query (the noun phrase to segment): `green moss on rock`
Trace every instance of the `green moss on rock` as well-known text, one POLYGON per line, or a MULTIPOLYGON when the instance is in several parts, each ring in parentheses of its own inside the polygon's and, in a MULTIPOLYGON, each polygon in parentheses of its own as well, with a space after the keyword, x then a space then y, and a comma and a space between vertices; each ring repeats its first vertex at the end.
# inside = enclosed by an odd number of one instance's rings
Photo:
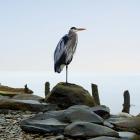
POLYGON ((58 83, 52 90, 50 94, 49 93, 45 100, 50 103, 57 104, 60 108, 64 109, 69 107, 73 105, 78 105, 80 104, 90 106, 95 106, 95 102, 93 97, 89 94, 89 92, 82 87, 78 85, 69 83, 68 84, 61 82, 62 83, 58 83))

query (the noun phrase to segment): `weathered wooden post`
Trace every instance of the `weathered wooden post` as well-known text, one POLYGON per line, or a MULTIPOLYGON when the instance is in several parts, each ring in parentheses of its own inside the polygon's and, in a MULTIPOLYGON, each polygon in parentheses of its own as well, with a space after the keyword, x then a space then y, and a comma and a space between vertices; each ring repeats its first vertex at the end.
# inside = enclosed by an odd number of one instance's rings
POLYGON ((92 91, 92 95, 95 100, 96 104, 99 105, 100 105, 100 101, 99 97, 98 86, 95 84, 91 84, 92 91))
POLYGON ((45 98, 50 92, 50 84, 51 83, 47 82, 45 84, 45 98))
POLYGON ((130 95, 128 90, 124 91, 124 102, 122 112, 129 113, 130 111, 130 95))

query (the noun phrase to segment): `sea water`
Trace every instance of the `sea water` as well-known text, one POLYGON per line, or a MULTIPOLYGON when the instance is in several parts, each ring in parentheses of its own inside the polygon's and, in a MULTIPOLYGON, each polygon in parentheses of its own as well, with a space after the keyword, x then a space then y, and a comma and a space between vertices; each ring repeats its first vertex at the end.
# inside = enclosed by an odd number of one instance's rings
MULTIPOLYGON (((91 83, 97 84, 98 86, 99 93, 100 99, 101 104, 103 104, 107 106, 111 109, 111 113, 116 114, 120 112, 121 112, 122 108, 123 100, 123 93, 125 90, 129 90, 130 94, 131 104, 130 113, 134 115, 136 115, 140 113, 140 84, 140 75, 138 74, 124 74, 126 75, 120 74, 106 74, 78 73, 70 73, 69 78, 69 82, 72 83, 78 84, 82 86, 86 89, 91 93, 91 83)), ((44 97, 44 85, 46 81, 50 81, 51 88, 61 81, 65 81, 65 73, 57 74, 53 72, 49 72, 45 71, 41 72, 33 72, 29 71, 23 72, 24 71, 5 72, 1 71, 3 72, 0 72, 0 84, 5 85, 13 87, 24 87, 25 84, 27 84, 29 88, 33 90, 35 95, 38 95, 44 97)))

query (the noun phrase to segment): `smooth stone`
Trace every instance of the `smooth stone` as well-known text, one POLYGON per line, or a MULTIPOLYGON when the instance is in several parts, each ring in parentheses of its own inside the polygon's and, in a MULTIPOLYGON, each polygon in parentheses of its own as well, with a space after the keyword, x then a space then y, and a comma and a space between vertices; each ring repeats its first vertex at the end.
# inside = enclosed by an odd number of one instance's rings
POLYGON ((119 137, 119 134, 114 130, 110 128, 96 124, 87 122, 74 122, 72 123, 65 128, 64 133, 66 135, 73 137, 85 137, 83 138, 91 137, 104 136, 119 137))
POLYGON ((7 99, 0 99, 0 109, 4 109, 17 110, 26 110, 38 112, 46 111, 51 110, 56 110, 57 106, 55 105, 44 103, 40 103, 39 101, 31 100, 23 100, 7 99))
POLYGON ((20 95, 16 95, 12 97, 12 99, 21 100, 35 100, 39 101, 43 100, 43 98, 39 96, 31 94, 18 94, 20 95))
POLYGON ((64 129, 67 125, 68 124, 59 121, 53 118, 49 118, 51 119, 39 120, 31 120, 30 118, 30 122, 28 119, 21 122, 20 126, 22 129, 23 130, 27 132, 36 133, 55 133, 55 134, 59 133, 63 133, 64 129))
POLYGON ((140 140, 140 135, 138 135, 132 132, 119 132, 119 136, 122 138, 132 140, 140 140))
POLYGON ((108 107, 104 105, 99 105, 101 106, 96 106, 91 108, 93 112, 100 116, 101 117, 105 119, 109 118, 110 116, 110 111, 109 107, 108 107))
POLYGON ((57 104, 61 109, 65 109, 73 105, 80 105, 95 106, 96 104, 93 97, 91 96, 89 92, 82 87, 81 86, 69 83, 65 84, 67 83, 60 82, 62 83, 58 83, 47 96, 46 95, 45 101, 50 103, 57 104))
POLYGON ((27 120, 30 122, 31 119, 31 121, 34 120, 44 120, 52 118, 56 119, 63 122, 67 122, 66 121, 64 114, 64 110, 60 110, 56 111, 48 111, 42 114, 38 114, 33 117, 27 120))
POLYGON ((0 118, 0 125, 5 123, 7 121, 3 118, 0 118))
POLYGON ((100 137, 92 138, 87 140, 127 140, 125 139, 117 138, 113 137, 101 136, 100 137))
POLYGON ((119 136, 122 138, 129 139, 135 138, 133 137, 136 136, 136 134, 132 132, 119 132, 119 136))
POLYGON ((93 112, 90 108, 90 107, 82 105, 75 105, 70 107, 64 111, 64 115, 65 117, 68 121, 69 122, 81 121, 90 122, 101 124, 103 124, 104 120, 99 116, 93 112))
POLYGON ((105 125, 103 126, 106 126, 110 128, 114 128, 114 125, 113 125, 109 122, 105 120, 103 124, 105 125))

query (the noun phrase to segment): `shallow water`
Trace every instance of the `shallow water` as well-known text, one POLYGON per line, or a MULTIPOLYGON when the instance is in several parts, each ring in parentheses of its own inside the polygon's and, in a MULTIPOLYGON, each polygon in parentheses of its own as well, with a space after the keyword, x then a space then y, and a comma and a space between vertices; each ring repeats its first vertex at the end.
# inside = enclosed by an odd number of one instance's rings
MULTIPOLYGON (((136 114, 140 113, 140 109, 139 111, 140 105, 139 99, 140 95, 139 96, 140 88, 140 75, 135 75, 109 74, 99 74, 95 75, 90 73, 89 74, 83 73, 70 73, 69 78, 69 82, 79 84, 91 92, 91 83, 97 84, 99 90, 101 103, 106 105, 110 107, 112 113, 117 113, 121 112, 122 108, 123 100, 123 94, 124 90, 129 90, 131 98, 131 114, 137 115, 136 114)), ((65 81, 65 73, 57 74, 49 72, 21 72, 17 71, 19 72, 0 72, 0 82, 1 84, 10 86, 15 87, 24 87, 25 84, 28 84, 28 87, 32 89, 34 92, 34 94, 44 97, 44 83, 48 80, 51 84, 51 88, 57 83, 61 81, 65 81)))

